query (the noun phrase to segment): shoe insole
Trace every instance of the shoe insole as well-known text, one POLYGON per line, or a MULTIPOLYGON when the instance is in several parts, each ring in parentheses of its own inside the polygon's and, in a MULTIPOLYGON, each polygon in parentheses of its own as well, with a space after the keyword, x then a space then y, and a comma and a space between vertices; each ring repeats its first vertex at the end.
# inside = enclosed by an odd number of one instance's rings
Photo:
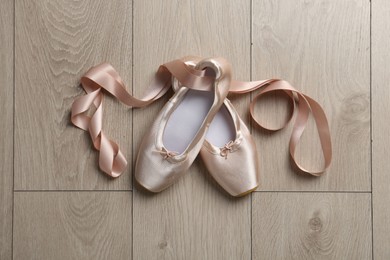
POLYGON ((224 104, 223 104, 210 125, 208 131, 206 135, 206 140, 210 143, 217 147, 222 147, 226 145, 230 141, 234 141, 236 138, 235 128, 234 123, 232 117, 230 113, 224 104))
POLYGON ((180 154, 183 153, 188 146, 192 141, 199 130, 207 115, 214 101, 214 92, 210 91, 205 91, 193 90, 189 89, 180 103, 172 113, 169 118, 163 133, 163 143, 165 148, 169 151, 176 152, 180 154))

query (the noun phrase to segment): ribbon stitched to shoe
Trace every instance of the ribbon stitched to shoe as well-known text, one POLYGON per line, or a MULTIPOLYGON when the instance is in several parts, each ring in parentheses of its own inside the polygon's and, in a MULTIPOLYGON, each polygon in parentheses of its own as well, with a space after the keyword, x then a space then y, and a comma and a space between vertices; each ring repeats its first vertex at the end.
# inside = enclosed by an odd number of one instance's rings
MULTIPOLYGON (((113 178, 120 176, 127 166, 127 162, 118 145, 107 137, 102 130, 103 109, 102 105, 104 93, 103 89, 112 95, 125 105, 136 108, 147 106, 163 96, 170 89, 172 77, 176 77, 181 84, 189 88, 204 91, 211 90, 209 89, 215 79, 205 75, 204 70, 197 70, 187 65, 181 60, 174 60, 160 66, 152 82, 142 98, 137 99, 127 92, 124 84, 116 70, 110 64, 104 63, 91 68, 81 79, 81 85, 87 94, 77 98, 72 105, 71 120, 74 125, 89 132, 95 149, 99 151, 99 168, 113 178), (92 106, 97 108, 91 117, 86 114, 92 106)), ((250 113, 252 118, 258 126, 268 130, 275 131, 284 128, 292 118, 294 111, 285 125, 278 129, 270 129, 262 126, 256 118, 254 112, 254 105, 262 95, 268 92, 283 91, 289 95, 297 114, 289 144, 290 155, 295 165, 304 173, 315 176, 321 176, 329 166, 332 158, 331 140, 328 122, 321 106, 315 101, 297 90, 286 81, 275 79, 249 82, 233 81, 230 89, 230 93, 242 94, 251 92, 260 88, 264 89, 254 98, 250 105, 250 113), (325 163, 322 170, 315 172, 307 170, 296 162, 295 155, 295 150, 306 126, 310 112, 313 115, 318 131, 325 163), (293 98, 295 93, 297 99, 293 98)))

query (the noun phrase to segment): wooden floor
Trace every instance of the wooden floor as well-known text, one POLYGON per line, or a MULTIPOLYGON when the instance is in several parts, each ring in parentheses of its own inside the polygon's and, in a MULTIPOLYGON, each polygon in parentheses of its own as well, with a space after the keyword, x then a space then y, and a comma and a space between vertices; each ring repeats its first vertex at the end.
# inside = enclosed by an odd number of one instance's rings
MULTIPOLYGON (((0 259, 271 259, 390 259, 390 161, 389 157, 390 73, 390 0, 253 0, 237 1, 215 0, 173 1, 120 0, 116 1, 92 0, 0 0, 0 259), (261 165, 261 187, 251 195, 238 199, 231 198, 209 177, 202 162, 197 160, 187 175, 164 192, 153 195, 140 191, 132 180, 135 156, 142 136, 167 98, 143 109, 130 110, 111 98, 105 98, 105 128, 110 137, 118 141, 130 164, 123 176, 114 180, 107 178, 97 167, 97 155, 86 133, 72 126, 70 122, 70 108, 74 99, 84 93, 79 85, 80 76, 91 66, 104 61, 110 62, 120 73, 130 92, 139 97, 160 63, 191 54, 205 56, 224 56, 233 63, 235 79, 257 80, 275 77, 284 79, 322 104, 329 118, 332 133, 334 157, 331 169, 321 178, 308 178, 297 175, 291 167, 288 156, 288 143, 291 127, 272 135, 251 127, 258 146, 261 165)), ((297 152, 300 162, 313 168, 319 167, 322 161, 316 132, 312 121, 297 152)), ((256 108, 267 124, 280 124, 286 108, 284 100, 274 95, 256 108)), ((247 109, 251 95, 231 98, 242 116, 250 124, 247 109)))

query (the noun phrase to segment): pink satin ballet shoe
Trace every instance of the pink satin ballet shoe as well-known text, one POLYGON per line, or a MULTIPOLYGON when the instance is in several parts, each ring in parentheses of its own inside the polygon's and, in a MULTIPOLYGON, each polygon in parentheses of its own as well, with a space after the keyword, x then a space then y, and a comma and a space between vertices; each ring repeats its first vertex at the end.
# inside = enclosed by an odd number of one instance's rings
POLYGON ((211 175, 221 187, 231 195, 237 197, 243 196, 255 190, 259 184, 259 175, 258 156, 255 143, 248 129, 228 99, 225 99, 224 104, 218 112, 211 124, 208 131, 200 153, 202 159, 211 175))
MULTIPOLYGON (((259 172, 257 152, 255 143, 248 129, 237 113, 230 101, 226 98, 223 104, 211 123, 207 132, 205 140, 200 151, 201 157, 210 174, 221 187, 231 195, 236 197, 243 196, 255 190, 259 184, 259 172)), ((183 60, 187 65, 196 68, 200 58, 194 57, 183 58, 183 60)), ((178 80, 173 78, 172 86, 175 91, 179 91, 181 86, 178 80)))
MULTIPOLYGON (((231 81, 231 71, 230 64, 223 59, 219 58, 202 60, 197 64, 196 71, 204 70, 206 75, 211 78, 215 78, 215 81, 209 86, 209 90, 198 90, 194 87, 191 89, 184 84, 174 95, 163 108, 150 128, 149 132, 144 137, 138 154, 135 171, 135 178, 139 184, 148 190, 154 192, 159 192, 165 189, 186 173, 198 154, 203 145, 208 127, 223 103, 228 93, 231 81)), ((192 84, 196 87, 196 81, 192 84)))

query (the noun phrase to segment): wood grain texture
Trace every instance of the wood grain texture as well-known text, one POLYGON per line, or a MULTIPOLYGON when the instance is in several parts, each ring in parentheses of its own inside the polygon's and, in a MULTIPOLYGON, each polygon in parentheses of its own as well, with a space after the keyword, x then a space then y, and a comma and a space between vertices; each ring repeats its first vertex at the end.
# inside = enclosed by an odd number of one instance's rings
POLYGON ((376 0, 372 2, 372 140, 372 160, 373 202, 373 229, 374 251, 374 258, 380 260, 390 259, 390 207, 390 178, 389 174, 390 164, 388 151, 390 142, 388 117, 390 113, 390 107, 389 102, 390 98, 389 81, 390 55, 389 51, 390 41, 390 23, 389 18, 390 6, 390 2, 385 0, 376 0))
MULTIPOLYGON (((210 181, 202 163, 198 159, 193 165, 187 175, 164 192, 154 196, 148 195, 134 188, 134 259, 250 259, 250 196, 240 200, 230 199, 215 183, 210 181)), ((153 73, 161 63, 186 55, 213 56, 224 56, 233 63, 235 78, 250 80, 250 1, 152 1, 135 0, 134 5, 134 93, 139 95, 147 85, 153 73)), ((136 150, 145 132, 163 103, 159 103, 145 109, 134 111, 134 138, 136 150)), ((234 100, 241 112, 248 105, 249 95, 239 100, 234 100)))
POLYGON ((131 192, 15 192, 15 198, 14 259, 131 259, 132 225, 131 192))
POLYGON ((372 250, 371 237, 371 195, 366 193, 279 193, 257 192, 253 197, 253 231, 253 259, 367 259, 371 259, 372 250))
POLYGON ((0 259, 11 259, 12 255, 12 218, 13 188, 13 103, 14 105, 13 92, 14 87, 13 74, 14 62, 13 58, 14 10, 13 0, 0 1, 0 90, 0 164, 0 250, 0 259))
MULTIPOLYGON (((387 132, 390 92, 388 85, 390 58, 388 51, 390 44, 390 3, 385 0, 315 0, 174 1, 117 0, 109 2, 101 0, 1 0, 0 8, 0 259, 63 259, 331 259, 390 259, 390 182, 387 150, 390 140, 387 132), (252 127, 261 160, 261 191, 240 199, 232 199, 209 177, 203 164, 198 158, 186 176, 165 191, 152 196, 135 186, 134 192, 114 190, 131 190, 134 161, 142 137, 168 97, 149 107, 132 111, 111 98, 105 98, 104 128, 109 136, 118 142, 129 162, 128 170, 117 180, 108 179, 97 167, 98 153, 94 150, 87 134, 70 124, 70 108, 74 99, 84 93, 78 84, 80 77, 91 66, 104 61, 110 62, 120 73, 130 92, 140 97, 160 63, 190 54, 202 56, 223 56, 232 62, 235 80, 253 80, 274 77, 285 79, 323 105, 330 121, 334 152, 333 164, 327 174, 320 178, 306 178, 295 174, 288 159, 288 142, 292 127, 273 134, 252 127), (372 19, 372 95, 370 103, 370 3, 372 19), (372 109, 372 154, 370 154, 370 104, 372 109), (26 190, 13 192, 13 167, 16 190, 26 190), (15 83, 13 81, 15 49, 15 83), (15 116, 13 113, 15 90, 15 116)), ((315 129, 312 120, 297 153, 300 162, 315 169, 322 161, 315 129)), ((281 125, 287 109, 285 101, 281 96, 273 95, 255 107, 262 121, 270 125, 281 125)), ((250 95, 232 98, 241 116, 249 124, 247 110, 250 95)))
POLYGON ((19 190, 92 189, 131 189, 131 149, 132 123, 131 111, 109 97, 104 100, 105 118, 104 127, 106 134, 119 143, 130 163, 129 168, 122 177, 116 180, 111 180, 98 169, 98 154, 93 148, 88 134, 70 124, 70 108, 74 99, 84 93, 79 85, 79 79, 90 67, 104 61, 110 62, 119 72, 125 82, 131 83, 132 45, 131 26, 131 1, 123 0, 108 3, 104 1, 32 0, 16 1, 16 72, 16 92, 15 103, 16 107, 15 138, 15 188, 19 190))
MULTIPOLYGON (((264 1, 257 0, 253 1, 253 79, 282 78, 288 81, 299 90, 312 97, 324 107, 330 123, 334 154, 331 167, 322 178, 306 178, 296 174, 291 166, 288 154, 288 144, 292 127, 273 134, 253 131, 260 152, 261 169, 263 183, 259 189, 268 191, 291 190, 335 191, 370 191, 370 69, 370 2, 365 0, 348 0, 344 1, 332 0, 309 1, 269 0, 264 1)), ((298 161, 310 169, 318 169, 322 162, 319 140, 312 119, 297 151, 298 161)), ((283 116, 285 108, 282 101, 260 113, 262 121, 274 123, 274 118, 283 116)))

